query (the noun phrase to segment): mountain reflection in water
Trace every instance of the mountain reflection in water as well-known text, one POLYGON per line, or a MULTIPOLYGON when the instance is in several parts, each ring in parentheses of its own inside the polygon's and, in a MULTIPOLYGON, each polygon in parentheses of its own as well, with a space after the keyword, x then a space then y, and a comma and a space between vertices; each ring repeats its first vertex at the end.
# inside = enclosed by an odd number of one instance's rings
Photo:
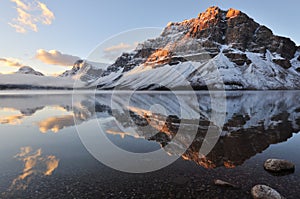
MULTIPOLYGON (((5 125, 20 125, 29 118, 42 111, 44 117, 34 123, 42 133, 53 132, 58 132, 62 129, 74 126, 74 117, 79 125, 92 120, 98 120, 102 128, 108 135, 121 137, 126 143, 126 137, 137 139, 143 139, 153 142, 159 143, 161 147, 168 145, 176 135, 179 127, 183 125, 186 133, 177 142, 179 148, 188 148, 182 156, 183 159, 192 161, 205 168, 213 168, 220 167, 233 168, 244 163, 248 159, 265 150, 272 144, 284 142, 300 131, 300 92, 279 91, 261 92, 227 92, 227 112, 222 134, 212 151, 206 156, 199 153, 209 126, 211 114, 210 95, 206 92, 197 92, 198 104, 191 103, 189 93, 177 94, 165 92, 159 93, 136 93, 131 96, 129 106, 125 101, 122 93, 112 97, 112 93, 99 93, 95 95, 85 94, 75 95, 73 104, 71 95, 32 95, 1 95, 0 112, 0 124, 5 125), (158 104, 165 110, 152 112, 151 107, 158 104), (189 134, 189 129, 197 129, 196 139, 189 134), (180 95, 184 99, 184 104, 178 102, 176 95, 180 95), (181 114, 182 109, 189 114, 189 118, 184 118, 181 114), (199 106, 200 113, 195 111, 195 106, 199 106), (189 147, 186 143, 192 143, 189 147), (112 109, 112 99, 114 104, 112 109)), ((171 147, 166 153, 176 155, 176 148, 171 147)))

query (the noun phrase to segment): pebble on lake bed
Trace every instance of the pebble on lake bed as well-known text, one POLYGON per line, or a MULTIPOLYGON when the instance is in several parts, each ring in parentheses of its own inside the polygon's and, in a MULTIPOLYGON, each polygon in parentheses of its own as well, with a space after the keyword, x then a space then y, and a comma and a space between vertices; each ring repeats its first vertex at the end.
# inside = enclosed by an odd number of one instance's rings
POLYGON ((257 185, 253 187, 251 191, 251 194, 254 199, 286 199, 282 195, 272 188, 265 185, 257 185))
POLYGON ((267 171, 274 172, 280 172, 293 171, 295 170, 295 166, 294 164, 290 162, 285 160, 275 159, 269 159, 264 163, 264 167, 267 171))

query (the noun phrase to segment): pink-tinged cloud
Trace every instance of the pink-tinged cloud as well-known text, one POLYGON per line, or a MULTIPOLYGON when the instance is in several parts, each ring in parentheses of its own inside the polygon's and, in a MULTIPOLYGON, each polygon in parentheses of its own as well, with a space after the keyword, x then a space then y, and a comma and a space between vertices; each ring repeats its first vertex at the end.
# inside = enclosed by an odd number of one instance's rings
POLYGON ((32 31, 37 32, 38 30, 38 25, 42 24, 46 25, 50 25, 55 18, 54 14, 45 4, 40 2, 37 0, 28 1, 22 0, 12 0, 10 1, 16 4, 15 10, 16 9, 18 16, 8 23, 11 27, 15 28, 16 32, 21 33, 25 33, 29 31, 32 31))
POLYGON ((104 48, 104 52, 120 51, 121 50, 128 50, 133 48, 132 45, 128 44, 122 42, 122 43, 119 44, 114 46, 109 47, 105 49, 104 48))
POLYGON ((36 54, 35 57, 37 59, 47 64, 63 66, 72 66, 76 61, 80 59, 80 57, 75 56, 61 53, 60 51, 54 50, 47 51, 42 49, 39 49, 36 54))
POLYGON ((122 42, 118 44, 104 49, 103 52, 103 57, 108 60, 115 61, 115 59, 119 57, 123 52, 127 52, 135 49, 138 44, 138 42, 132 43, 134 44, 127 44, 122 42))
POLYGON ((18 61, 14 59, 10 58, 0 58, 0 65, 1 63, 4 64, 5 66, 16 67, 22 67, 23 65, 18 61))

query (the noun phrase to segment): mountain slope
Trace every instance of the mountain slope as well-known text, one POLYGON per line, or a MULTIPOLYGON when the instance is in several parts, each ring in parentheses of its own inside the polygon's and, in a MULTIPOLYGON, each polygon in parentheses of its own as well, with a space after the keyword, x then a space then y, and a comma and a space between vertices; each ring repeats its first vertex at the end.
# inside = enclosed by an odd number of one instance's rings
POLYGON ((115 63, 107 68, 99 78, 91 85, 96 86, 100 89, 109 89, 113 88, 124 89, 154 89, 167 88, 172 89, 190 86, 197 89, 204 89, 208 87, 211 89, 218 89, 222 88, 231 89, 300 89, 300 51, 294 42, 287 38, 274 35, 270 29, 256 22, 241 11, 232 9, 224 11, 217 7, 210 7, 196 18, 178 23, 169 23, 160 36, 155 39, 149 40, 141 44, 131 53, 125 53, 117 59, 115 63))

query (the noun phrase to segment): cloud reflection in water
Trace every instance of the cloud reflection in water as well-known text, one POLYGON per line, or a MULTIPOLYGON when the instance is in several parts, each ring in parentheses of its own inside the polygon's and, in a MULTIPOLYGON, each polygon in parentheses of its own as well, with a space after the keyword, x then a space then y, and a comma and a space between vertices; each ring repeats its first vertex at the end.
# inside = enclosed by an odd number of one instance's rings
POLYGON ((17 190, 23 190, 27 189, 27 188, 34 177, 43 176, 48 176, 52 175, 54 171, 58 168, 59 164, 59 159, 57 158, 53 155, 44 155, 42 154, 42 150, 41 148, 35 151, 30 147, 28 145, 27 147, 23 147, 21 148, 19 153, 14 157, 25 164, 21 174, 13 180, 13 181, 9 189, 10 191, 17 190))

